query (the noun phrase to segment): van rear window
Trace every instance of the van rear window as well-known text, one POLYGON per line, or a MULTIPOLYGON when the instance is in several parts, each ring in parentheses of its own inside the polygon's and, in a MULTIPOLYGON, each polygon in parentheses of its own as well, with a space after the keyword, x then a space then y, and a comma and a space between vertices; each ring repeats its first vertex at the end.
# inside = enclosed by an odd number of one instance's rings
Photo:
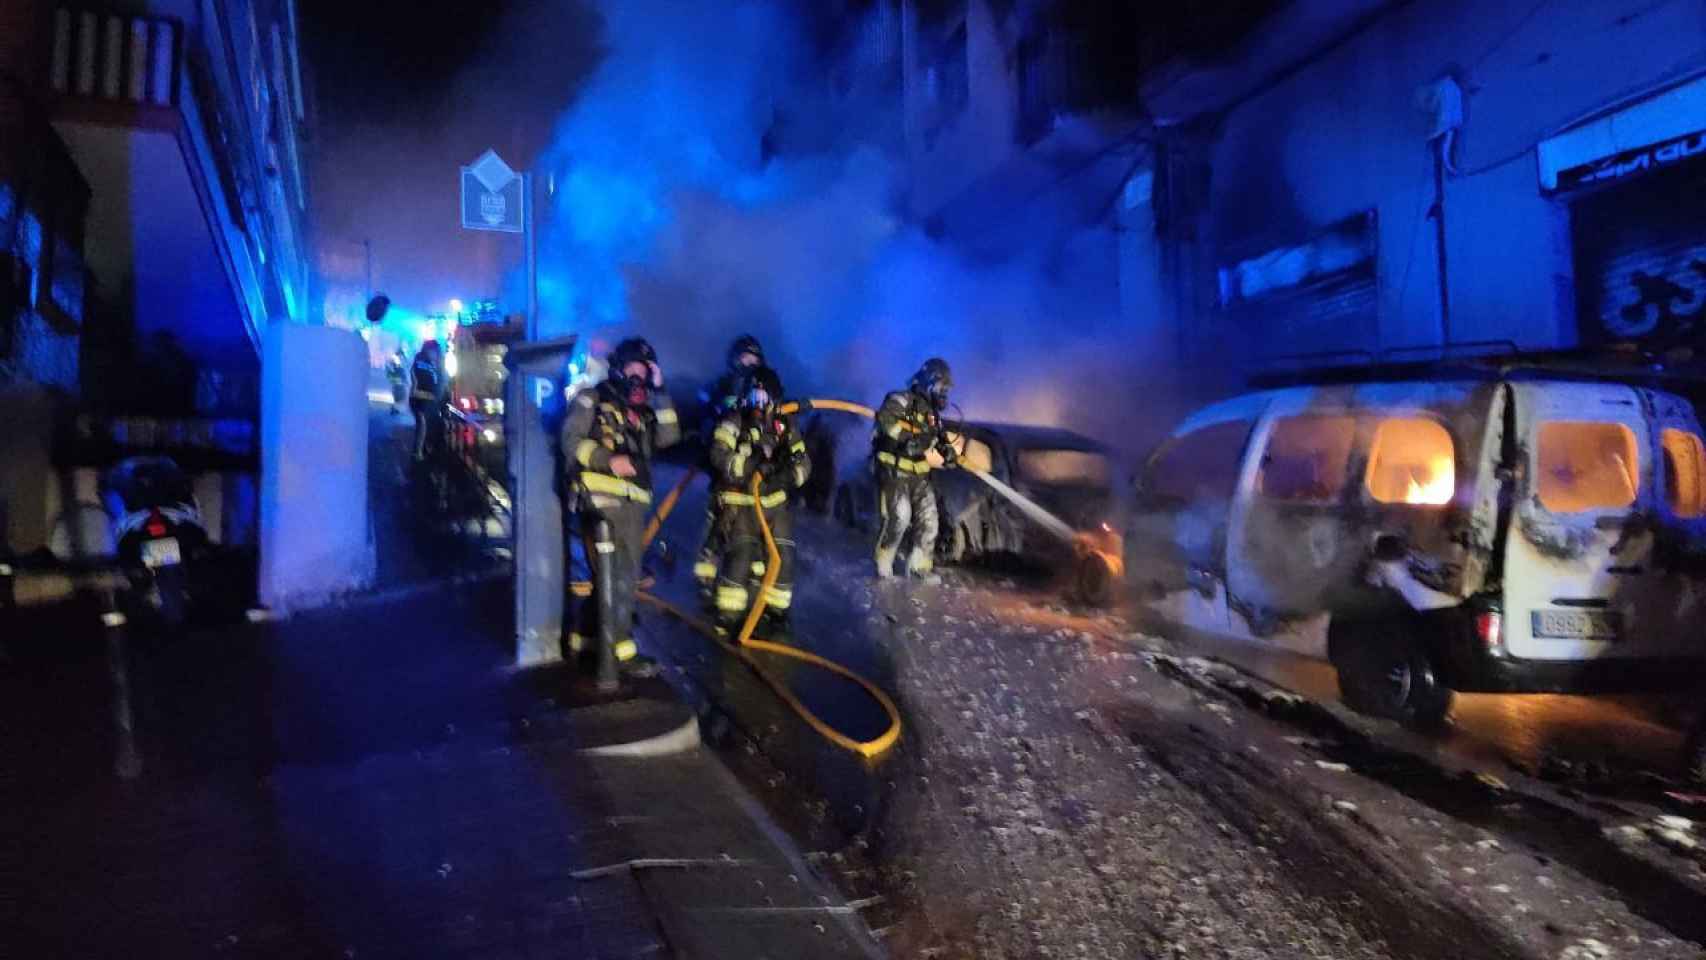
POLYGON ((1554 421, 1541 424, 1538 435, 1536 485, 1541 503, 1549 511, 1556 513, 1575 513, 1595 510, 1624 508, 1634 503, 1639 489, 1639 456, 1636 436, 1627 426, 1618 423, 1586 421, 1554 421))
POLYGON ((1666 498, 1672 513, 1679 518, 1691 519, 1706 516, 1706 445, 1696 433, 1666 427, 1662 432, 1661 438, 1666 484, 1666 498))
POLYGON ((1374 437, 1364 483, 1369 493, 1378 502, 1426 505, 1450 504, 1455 490, 1455 459, 1452 438, 1444 426, 1430 418, 1388 418, 1380 423, 1374 437))
POLYGON ((1332 502, 1340 497, 1345 487, 1350 453, 1354 442, 1356 422, 1351 416, 1307 416, 1282 417, 1275 422, 1262 460, 1256 488, 1261 495, 1273 499, 1304 502, 1332 502))

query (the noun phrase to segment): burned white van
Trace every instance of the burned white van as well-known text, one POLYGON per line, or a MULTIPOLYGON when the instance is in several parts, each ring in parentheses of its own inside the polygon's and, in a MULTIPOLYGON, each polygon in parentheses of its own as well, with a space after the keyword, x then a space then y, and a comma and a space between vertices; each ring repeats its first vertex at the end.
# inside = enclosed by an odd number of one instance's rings
POLYGON ((1692 404, 1669 389, 1539 368, 1486 364, 1444 375, 1434 368, 1379 382, 1359 382, 1355 371, 1241 396, 1197 411, 1154 452, 1137 480, 1137 497, 1125 542, 1127 577, 1151 612, 1172 625, 1325 658, 1336 667, 1344 700, 1354 708, 1424 725, 1444 718, 1452 692, 1589 692, 1676 688, 1699 682, 1706 657, 1706 449, 1692 404))

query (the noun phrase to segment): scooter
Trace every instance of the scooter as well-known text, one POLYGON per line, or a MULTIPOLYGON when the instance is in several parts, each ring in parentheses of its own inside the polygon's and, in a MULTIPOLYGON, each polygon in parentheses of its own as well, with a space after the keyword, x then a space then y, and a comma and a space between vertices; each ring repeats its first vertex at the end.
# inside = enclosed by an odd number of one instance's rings
POLYGON ((132 597, 141 600, 164 625, 172 629, 181 625, 191 611, 194 588, 193 567, 207 550, 209 539, 194 494, 191 480, 174 461, 164 456, 133 457, 117 464, 108 475, 104 494, 109 515, 113 517, 113 538, 117 559, 130 585, 132 597))

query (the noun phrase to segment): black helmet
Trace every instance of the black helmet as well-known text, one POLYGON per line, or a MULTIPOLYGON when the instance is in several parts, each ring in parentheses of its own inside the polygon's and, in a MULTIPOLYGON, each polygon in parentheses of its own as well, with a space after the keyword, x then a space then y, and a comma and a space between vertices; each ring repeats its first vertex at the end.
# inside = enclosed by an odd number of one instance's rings
POLYGON ((608 358, 608 375, 610 379, 617 381, 624 379, 623 368, 633 363, 654 364, 657 360, 656 352, 644 338, 633 337, 619 342, 608 358))
POLYGON ((926 361, 912 378, 911 388, 915 391, 931 398, 939 410, 945 406, 949 389, 953 386, 951 371, 946 361, 940 358, 931 358, 926 361))
POLYGON ((763 349, 757 338, 749 334, 743 334, 735 339, 730 345, 727 355, 727 363, 730 368, 739 368, 739 358, 747 353, 756 357, 758 365, 762 366, 766 363, 763 349))
POLYGON ((766 366, 760 365, 747 370, 740 379, 736 395, 736 404, 745 409, 758 409, 765 406, 773 406, 781 402, 783 391, 779 377, 774 370, 766 366), (760 404, 753 399, 761 391, 766 396, 766 403, 760 404))

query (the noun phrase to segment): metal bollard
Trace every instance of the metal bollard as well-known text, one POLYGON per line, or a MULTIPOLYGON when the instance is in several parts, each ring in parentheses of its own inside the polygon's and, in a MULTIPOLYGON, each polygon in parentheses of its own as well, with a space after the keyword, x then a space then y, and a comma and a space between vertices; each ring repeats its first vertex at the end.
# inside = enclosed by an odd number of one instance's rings
POLYGON ((106 612, 100 615, 105 634, 107 663, 113 694, 112 712, 115 731, 114 773, 120 780, 134 780, 142 774, 142 760, 136 742, 133 704, 127 653, 127 617, 116 609, 109 595, 106 612))
POLYGON ((600 688, 607 689, 619 686, 620 678, 614 648, 620 633, 618 626, 614 621, 613 601, 615 549, 612 526, 606 521, 600 520, 595 527, 595 556, 591 559, 594 575, 599 629, 597 659, 597 681, 600 688))

